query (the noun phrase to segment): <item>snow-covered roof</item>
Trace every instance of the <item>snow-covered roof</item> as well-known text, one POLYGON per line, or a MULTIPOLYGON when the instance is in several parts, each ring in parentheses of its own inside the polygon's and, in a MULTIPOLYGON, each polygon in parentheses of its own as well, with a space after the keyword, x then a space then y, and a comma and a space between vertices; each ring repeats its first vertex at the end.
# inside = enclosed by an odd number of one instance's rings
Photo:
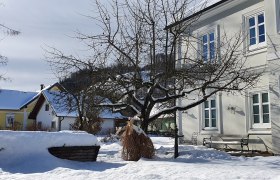
POLYGON ((105 109, 103 110, 102 110, 99 116, 100 118, 105 119, 122 119, 127 118, 120 113, 118 112, 113 112, 109 109, 105 109))
POLYGON ((165 27, 165 29, 169 29, 181 23, 199 15, 200 15, 205 12, 212 9, 217 6, 226 2, 230 0, 194 0, 193 2, 192 0, 193 6, 190 6, 189 10, 188 8, 187 10, 185 14, 186 14, 186 17, 179 21, 175 22, 171 22, 171 24, 165 27))
MULTIPOLYGON (((49 103, 56 115, 56 116, 61 117, 77 117, 78 115, 77 111, 75 110, 69 110, 71 109, 70 105, 68 105, 70 101, 68 100, 73 99, 73 97, 71 97, 71 95, 64 92, 47 90, 43 90, 42 93, 47 101, 49 103)), ((74 104, 73 100, 71 103, 73 102, 74 104)))
POLYGON ((38 93, 34 92, 26 92, 15 90, 0 89, 0 109, 7 110, 19 110, 37 97, 38 93))

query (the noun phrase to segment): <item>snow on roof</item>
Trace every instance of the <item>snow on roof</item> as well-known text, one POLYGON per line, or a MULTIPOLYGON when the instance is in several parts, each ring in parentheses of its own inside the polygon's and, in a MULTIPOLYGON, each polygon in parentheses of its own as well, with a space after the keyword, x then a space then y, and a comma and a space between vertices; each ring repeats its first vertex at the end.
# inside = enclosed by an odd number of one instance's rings
POLYGON ((105 119, 123 119, 127 117, 124 116, 120 114, 122 113, 116 112, 115 113, 113 112, 109 109, 105 109, 103 110, 102 110, 99 116, 100 118, 105 119))
MULTIPOLYGON (((56 91, 46 90, 41 91, 48 102, 50 104, 56 115, 56 116, 61 117, 78 117, 78 113, 75 109, 76 106, 75 106, 72 95, 69 94, 65 92, 56 91), (71 103, 69 102, 73 103, 73 107, 72 108, 67 104, 71 103), (72 98, 72 102, 71 101, 72 98)), ((106 109, 102 110, 99 116, 100 118, 107 119, 123 119, 127 117, 125 115, 124 117, 121 113, 117 112, 112 112, 112 110, 110 109, 106 109)), ((110 103, 112 102, 108 99, 106 97, 103 101, 108 102, 106 103, 110 103)))
POLYGON ((223 1, 221 0, 195 0, 191 2, 195 5, 193 6, 189 9, 190 13, 195 13, 208 7, 218 2, 223 1))
POLYGON ((11 110, 18 110, 22 108, 25 105, 33 100, 37 97, 38 93, 34 92, 25 92, 21 91, 13 90, 0 89, 0 109, 11 110))
POLYGON ((42 93, 48 102, 51 106, 57 117, 77 117, 78 115, 77 111, 72 109, 69 104, 70 103, 74 103, 73 101, 73 97, 71 97, 71 95, 64 92, 47 90, 43 90, 42 93), (72 102, 71 100, 72 98, 72 102))
POLYGON ((186 14, 185 18, 182 19, 176 22, 170 22, 170 24, 169 25, 164 28, 167 29, 168 29, 173 27, 187 20, 191 17, 194 16, 198 16, 196 15, 203 13, 201 12, 207 11, 212 8, 229 0, 195 0, 193 1, 192 1, 189 7, 186 11, 185 14, 186 14))

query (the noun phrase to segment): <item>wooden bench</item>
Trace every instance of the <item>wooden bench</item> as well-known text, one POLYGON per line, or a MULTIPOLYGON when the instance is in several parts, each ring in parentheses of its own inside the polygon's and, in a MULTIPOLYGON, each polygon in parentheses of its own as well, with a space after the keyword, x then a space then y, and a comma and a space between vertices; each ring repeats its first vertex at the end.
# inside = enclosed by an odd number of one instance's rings
POLYGON ((245 145, 249 151, 249 145, 248 147, 249 141, 249 136, 231 135, 212 135, 208 138, 203 138, 203 145, 205 146, 209 145, 209 147, 212 147, 214 145, 224 145, 224 149, 230 149, 229 145, 236 145, 240 146, 242 151, 245 145))

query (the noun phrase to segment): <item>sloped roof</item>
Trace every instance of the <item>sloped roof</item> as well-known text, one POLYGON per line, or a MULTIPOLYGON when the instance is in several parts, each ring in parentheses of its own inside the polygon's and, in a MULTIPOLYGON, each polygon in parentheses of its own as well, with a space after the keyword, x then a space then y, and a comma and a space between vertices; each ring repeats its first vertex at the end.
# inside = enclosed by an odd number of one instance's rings
POLYGON ((230 0, 204 0, 200 2, 202 3, 198 3, 198 5, 193 7, 193 10, 190 10, 190 11, 186 17, 179 21, 172 23, 164 28, 166 29, 166 30, 171 28, 179 24, 189 20, 193 18, 199 16, 197 15, 201 15, 206 12, 230 0))
MULTIPOLYGON (((66 91, 63 86, 58 83, 59 84, 54 84, 62 91, 52 90, 48 88, 43 89, 40 93, 39 98, 35 106, 31 112, 29 116, 30 119, 36 119, 36 117, 45 101, 47 101, 51 107, 57 117, 78 117, 78 113, 75 109, 70 111, 70 107, 69 103, 75 103, 73 100, 73 96, 66 91)), ((100 118, 107 119, 122 119, 127 118, 127 117, 118 112, 112 112, 112 110, 108 108, 109 109, 105 108, 107 109, 102 110, 99 116, 100 118)), ((103 101, 107 103, 111 103, 110 99, 104 98, 103 101)), ((71 104, 74 106, 75 108, 75 104, 71 104)), ((96 98, 100 98, 102 97, 98 97, 96 98)))
MULTIPOLYGON (((78 117, 78 114, 76 110, 70 111, 70 105, 68 105, 69 101, 69 99, 73 99, 70 94, 63 92, 57 91, 43 90, 42 93, 47 101, 49 103, 56 115, 56 116, 61 117, 78 117)), ((74 103, 73 101, 72 103, 74 103)))
POLYGON ((30 103, 37 98, 38 94, 37 92, 27 92, 15 90, 0 89, 0 109, 3 110, 19 110, 30 103))

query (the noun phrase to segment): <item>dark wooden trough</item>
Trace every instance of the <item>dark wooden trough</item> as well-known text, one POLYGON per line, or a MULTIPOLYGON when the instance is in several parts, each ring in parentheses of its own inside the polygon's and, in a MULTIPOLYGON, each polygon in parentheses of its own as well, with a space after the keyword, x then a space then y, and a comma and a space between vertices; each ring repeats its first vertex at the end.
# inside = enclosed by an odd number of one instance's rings
POLYGON ((56 157, 63 159, 86 162, 87 161, 96 161, 97 156, 100 148, 100 146, 64 146, 62 147, 54 147, 48 148, 49 153, 55 156, 56 157))

